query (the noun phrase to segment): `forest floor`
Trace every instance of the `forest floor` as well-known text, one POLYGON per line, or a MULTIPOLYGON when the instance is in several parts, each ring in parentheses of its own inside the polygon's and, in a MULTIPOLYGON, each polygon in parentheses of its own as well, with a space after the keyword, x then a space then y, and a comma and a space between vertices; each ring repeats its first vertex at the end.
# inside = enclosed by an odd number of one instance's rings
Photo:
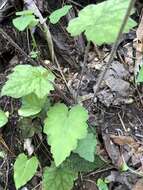
MULTIPOLYGON (((108 179, 108 186, 109 190, 143 190, 143 183, 142 179, 143 175, 143 89, 141 85, 136 85, 134 81, 134 67, 136 60, 136 52, 135 41, 138 39, 136 33, 138 26, 133 29, 128 33, 123 35, 118 46, 114 60, 107 72, 95 98, 94 95, 95 86, 103 67, 107 62, 111 52, 112 45, 106 44, 96 48, 92 43, 88 52, 84 52, 87 42, 83 36, 72 38, 68 36, 65 27, 70 16, 74 16, 75 12, 73 10, 72 14, 65 17, 60 23, 55 26, 51 26, 50 30, 54 40, 55 52, 68 85, 70 88, 70 93, 67 89, 64 81, 55 65, 54 66, 48 61, 50 57, 48 51, 47 44, 41 31, 37 29, 35 32, 35 36, 40 55, 38 62, 44 66, 48 66, 51 70, 55 72, 58 77, 57 84, 61 92, 55 90, 50 97, 53 102, 61 101, 71 106, 78 95, 78 102, 88 109, 89 117, 88 123, 92 130, 95 131, 98 139, 97 153, 101 160, 89 170, 81 171, 73 189, 76 190, 98 190, 96 183, 97 179, 108 179), (83 65, 84 56, 87 56, 86 67, 83 72, 82 81, 81 78, 81 69, 83 65), (128 169, 125 169, 127 163, 128 169), (78 90, 79 83, 81 84, 78 90)), ((18 114, 18 110, 20 106, 20 101, 6 96, 0 98, 0 108, 9 112, 9 121, 7 125, 0 130, 0 152, 4 152, 5 156, 0 158, 0 190, 15 190, 13 178, 13 164, 18 154, 24 151, 23 145, 26 137, 27 131, 21 123, 18 114)), ((0 33, 0 90, 7 80, 7 76, 15 65, 20 64, 31 64, 30 60, 27 59, 22 52, 23 51, 28 55, 31 49, 31 38, 28 32, 18 32, 13 26, 11 21, 15 16, 15 12, 23 9, 23 5, 16 1, 11 3, 7 0, 3 0, 8 3, 5 9, 0 10, 0 26, 7 34, 11 38, 7 38, 0 33), (18 48, 14 45, 13 40, 18 46, 18 48)), ((32 143, 34 147, 34 154, 38 156, 42 166, 50 165, 51 157, 50 149, 42 133, 42 138, 36 133, 32 138, 32 143)), ((43 15, 47 15, 54 10, 61 7, 64 2, 58 0, 49 2, 45 0, 41 0, 36 2, 43 15)), ((42 177, 37 174, 22 190, 41 190, 40 182, 42 177)), ((136 12, 133 17, 139 25, 141 18, 141 11, 143 7, 142 1, 136 1, 136 12)), ((74 3, 74 1, 69 1, 73 6, 75 10, 80 9, 88 4, 96 2, 88 0, 88 3, 79 0, 74 3)))

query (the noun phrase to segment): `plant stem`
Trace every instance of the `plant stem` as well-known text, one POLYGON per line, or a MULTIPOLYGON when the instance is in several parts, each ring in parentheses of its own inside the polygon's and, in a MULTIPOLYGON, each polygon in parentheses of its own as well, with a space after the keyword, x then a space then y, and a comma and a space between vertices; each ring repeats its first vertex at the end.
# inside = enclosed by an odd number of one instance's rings
POLYGON ((66 80, 64 75, 60 66, 60 64, 59 64, 54 52, 54 47, 52 38, 48 25, 47 26, 46 21, 43 17, 41 13, 35 3, 34 0, 24 0, 25 4, 26 4, 28 9, 33 10, 34 14, 39 18, 40 23, 43 28, 45 35, 45 36, 48 46, 50 53, 51 59, 53 63, 56 63, 58 69, 66 85, 66 86, 70 93, 71 93, 71 91, 66 80))
POLYGON ((95 97, 96 97, 97 93, 99 90, 101 84, 107 71, 111 65, 112 62, 114 58, 114 56, 117 50, 119 41, 121 37, 125 27, 127 23, 129 17, 131 13, 131 11, 134 5, 136 0, 131 0, 130 2, 124 18, 119 31, 115 42, 111 51, 111 53, 108 61, 104 69, 99 78, 95 87, 93 99, 91 101, 88 105, 88 107, 92 105, 93 102, 95 97))

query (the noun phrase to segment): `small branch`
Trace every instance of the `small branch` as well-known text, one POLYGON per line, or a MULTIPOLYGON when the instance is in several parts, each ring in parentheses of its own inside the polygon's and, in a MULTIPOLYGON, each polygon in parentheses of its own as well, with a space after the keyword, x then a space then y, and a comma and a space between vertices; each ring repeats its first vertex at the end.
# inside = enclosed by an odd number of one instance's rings
POLYGON ((70 106, 74 103, 62 92, 62 91, 56 84, 52 83, 54 87, 57 92, 66 103, 70 106))
POLYGON ((84 58, 83 64, 81 72, 80 79, 77 89, 77 91, 75 99, 76 103, 78 102, 78 98, 81 86, 82 81, 86 66, 88 57, 88 53, 90 48, 90 43, 89 41, 85 49, 84 58))
POLYGON ((121 37, 125 27, 127 23, 129 17, 131 13, 131 11, 134 5, 136 0, 131 0, 127 10, 124 18, 119 31, 115 42, 112 49, 109 59, 103 71, 100 76, 98 81, 97 82, 94 93, 94 97, 93 98, 89 104, 88 107, 92 105, 93 101, 97 94, 97 93, 99 90, 101 84, 107 71, 110 67, 113 60, 115 54, 117 50, 119 41, 121 37))
POLYGON ((14 41, 1 27, 0 29, 0 33, 4 38, 5 39, 15 48, 25 57, 31 62, 31 64, 35 66, 39 64, 31 58, 31 57, 26 54, 24 50, 22 50, 20 46, 15 42, 14 41))

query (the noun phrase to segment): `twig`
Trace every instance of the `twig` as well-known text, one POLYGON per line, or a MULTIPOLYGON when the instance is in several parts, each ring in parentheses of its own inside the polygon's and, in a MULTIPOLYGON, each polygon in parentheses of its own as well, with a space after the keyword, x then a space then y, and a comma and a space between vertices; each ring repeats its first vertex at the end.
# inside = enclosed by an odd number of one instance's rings
POLYGON ((55 89, 59 94, 64 101, 70 106, 72 103, 70 100, 61 90, 56 84, 52 83, 55 89))
POLYGON ((83 77, 85 70, 88 57, 88 53, 90 48, 90 43, 89 41, 86 47, 84 55, 84 59, 81 72, 80 79, 77 89, 77 91, 75 99, 76 103, 78 102, 78 98, 80 90, 83 77))
POLYGON ((84 7, 80 4, 72 0, 69 0, 67 1, 75 5, 81 7, 79 8, 83 8, 84 7))
POLYGON ((119 41, 121 37, 127 22, 130 15, 132 9, 134 5, 136 0, 131 0, 130 2, 124 18, 119 31, 115 42, 111 51, 111 53, 108 61, 103 71, 100 76, 98 81, 97 82, 94 92, 94 94, 93 98, 89 104, 88 107, 92 105, 93 102, 95 97, 96 97, 97 93, 99 90, 101 84, 107 71, 109 68, 113 60, 115 53, 117 50, 119 41))
POLYGON ((127 133, 127 130, 125 125, 122 119, 120 114, 118 112, 118 116, 120 120, 122 126, 125 132, 127 133))
POLYGON ((31 64, 36 66, 37 64, 38 66, 38 63, 32 59, 31 58, 31 57, 26 54, 24 50, 22 50, 20 46, 15 42, 14 41, 1 27, 0 30, 0 34, 8 41, 9 41, 10 44, 15 48, 25 57, 31 62, 31 64))

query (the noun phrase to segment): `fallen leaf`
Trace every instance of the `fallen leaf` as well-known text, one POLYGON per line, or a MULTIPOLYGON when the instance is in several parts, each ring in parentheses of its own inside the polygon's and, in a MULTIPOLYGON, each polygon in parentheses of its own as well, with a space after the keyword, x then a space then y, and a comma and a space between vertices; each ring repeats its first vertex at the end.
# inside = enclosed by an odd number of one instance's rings
POLYGON ((134 186, 132 190, 143 190, 143 179, 139 179, 134 186))

